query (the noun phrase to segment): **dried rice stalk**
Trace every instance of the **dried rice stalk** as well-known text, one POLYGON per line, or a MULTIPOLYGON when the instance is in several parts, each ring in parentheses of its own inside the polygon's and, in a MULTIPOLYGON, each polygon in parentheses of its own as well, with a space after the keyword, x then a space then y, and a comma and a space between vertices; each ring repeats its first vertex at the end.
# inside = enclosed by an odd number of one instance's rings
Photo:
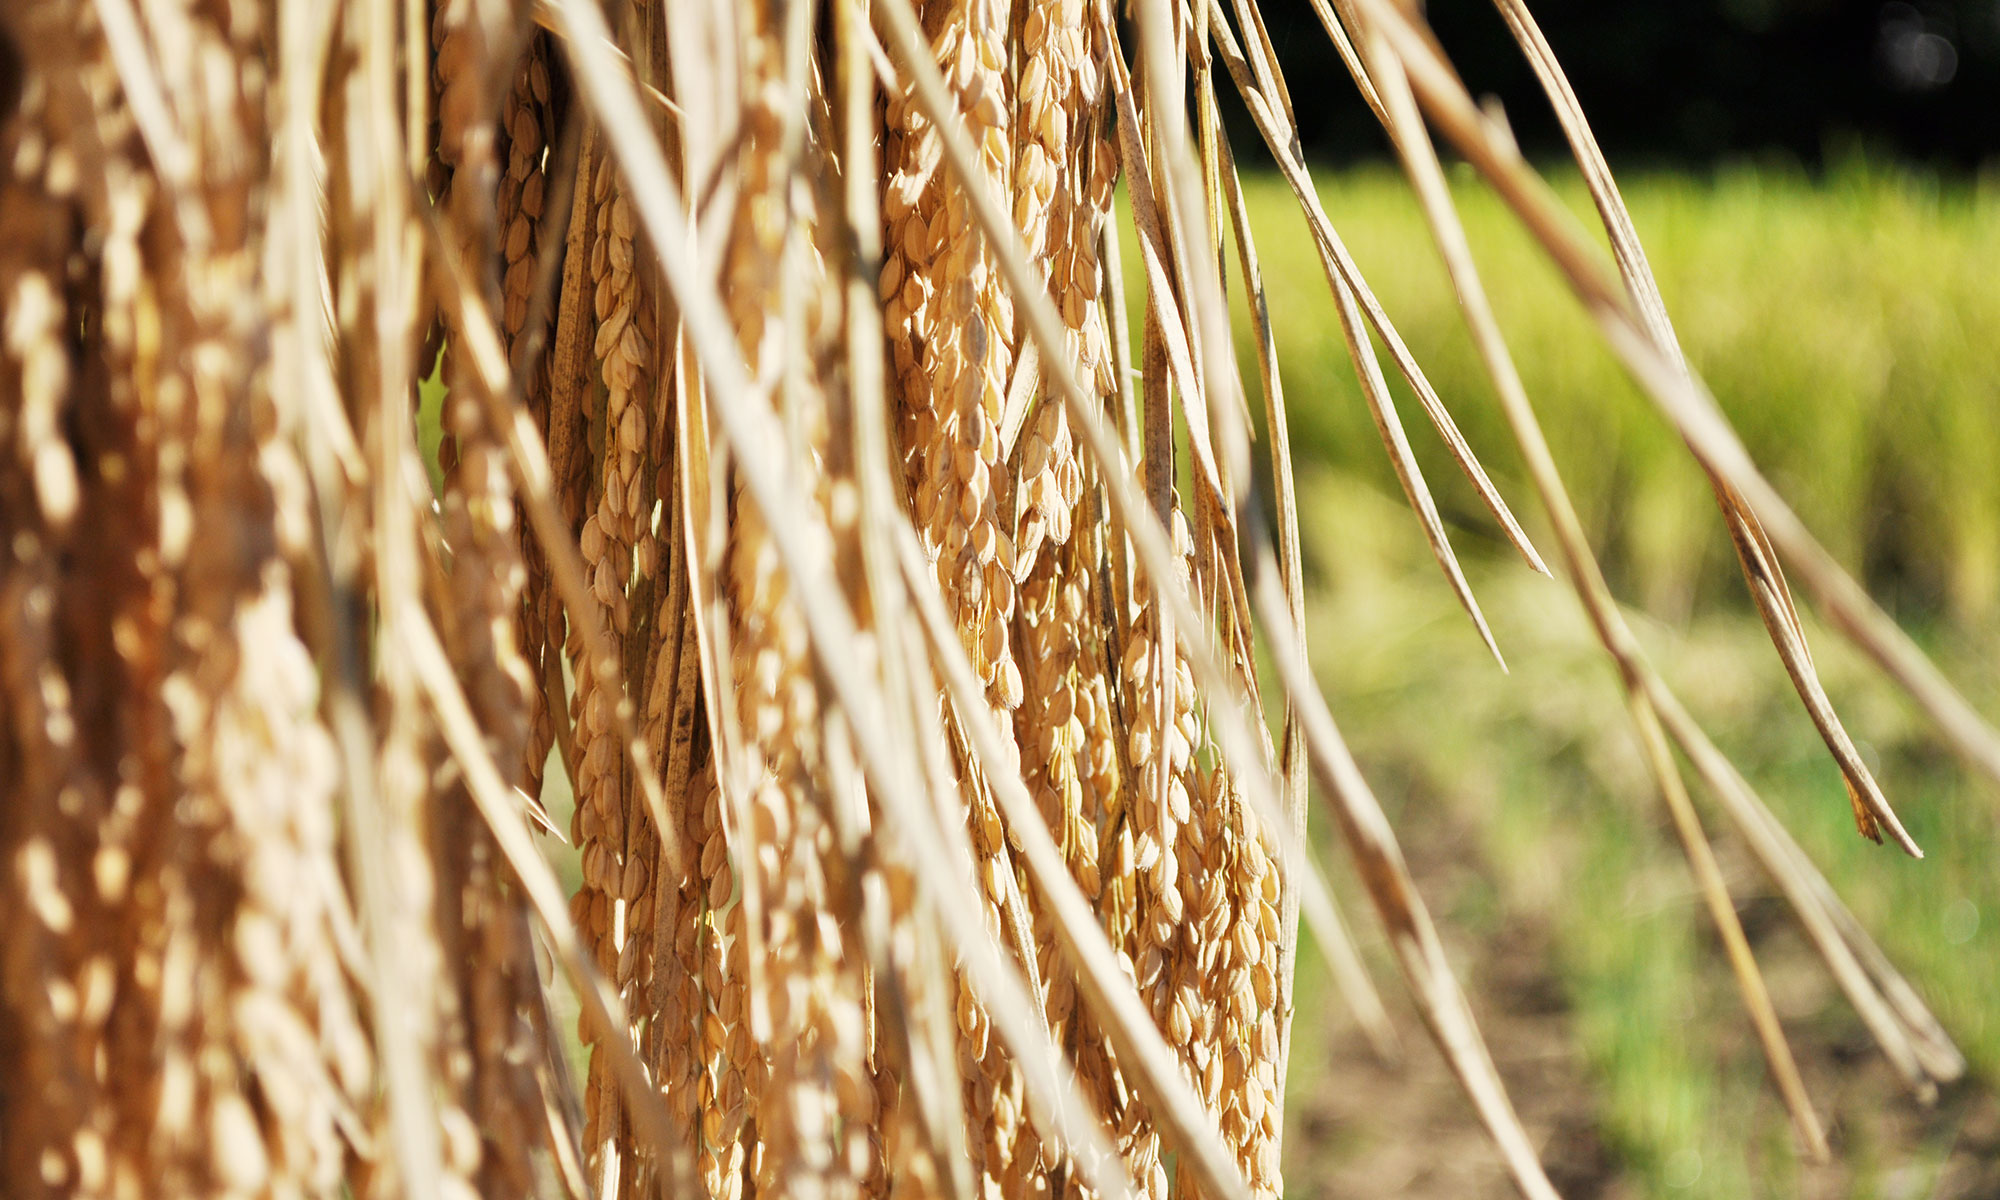
MULTIPOLYGON (((588 187, 599 217, 589 251, 596 327, 594 354, 603 382, 602 410, 592 409, 588 451, 597 464, 589 473, 595 508, 584 522, 579 541, 610 654, 624 662, 628 679, 633 645, 624 638, 631 625, 635 546, 647 480, 642 461, 650 428, 652 293, 636 271, 635 222, 612 161, 598 160, 588 187)), ((581 854, 583 885, 572 903, 577 925, 597 951, 599 967, 628 999, 646 971, 642 961, 652 950, 651 931, 636 927, 634 910, 652 860, 650 834, 637 803, 611 712, 619 700, 588 665, 581 638, 569 639, 577 684, 572 703, 576 772, 576 805, 572 834, 581 854)), ((628 1139, 610 1073, 594 1066, 587 1094, 585 1145, 595 1164, 596 1187, 602 1195, 624 1195, 630 1186, 628 1139)))
MULTIPOLYGON (((546 337, 547 329, 528 329, 545 230, 551 222, 548 154, 553 147, 556 118, 554 78, 545 34, 532 34, 501 111, 499 144, 504 170, 500 177, 495 216, 500 239, 502 332, 511 357, 522 339, 546 337)), ((525 576, 518 624, 521 653, 530 674, 529 727, 523 759, 525 792, 531 796, 540 796, 543 769, 556 735, 545 679, 561 669, 554 656, 563 639, 549 634, 554 602, 546 562, 532 538, 520 537, 525 576)), ((549 419, 549 377, 546 360, 540 360, 525 385, 531 415, 546 437, 549 419)), ((525 514, 517 515, 518 527, 525 528, 525 514)))
MULTIPOLYGON (((442 1074, 480 1138, 479 1164, 465 1173, 481 1196, 533 1194, 536 1183, 531 1153, 542 1125, 540 1089, 533 1072, 541 1051, 527 1017, 539 990, 524 906, 506 891, 499 853, 460 783, 439 796, 439 830, 432 849, 439 882, 438 934, 451 968, 446 1010, 458 1053, 445 1053, 442 1074)), ((507 766, 506 784, 526 797, 539 793, 539 764, 515 749, 530 744, 530 701, 539 691, 534 673, 521 654, 524 570, 517 511, 502 432, 490 426, 478 394, 483 386, 458 350, 459 334, 447 322, 445 427, 457 449, 439 504, 450 569, 434 580, 439 624, 496 758, 507 766)), ((441 4, 433 21, 440 84, 438 159, 452 171, 445 203, 465 261, 498 265, 502 260, 501 238, 511 256, 525 214, 503 221, 494 196, 505 198, 495 147, 498 130, 487 89, 495 75, 492 64, 512 30, 463 0, 441 4)), ((489 300, 500 299, 504 280, 490 273, 483 281, 489 300)), ((529 801, 530 812, 546 827, 539 803, 529 801)))
MULTIPOLYGON (((939 171, 939 131, 902 96, 891 95, 889 121, 892 136, 884 211, 890 253, 880 278, 898 392, 907 415, 902 441, 912 504, 965 646, 997 712, 1012 710, 1023 700, 1022 677, 1010 638, 1017 579, 1011 514, 1002 509, 1009 483, 1001 453, 1001 428, 1013 363, 1014 316, 1006 292, 986 284, 995 274, 989 250, 969 220, 965 187, 939 171)), ((1005 191, 1015 173, 1014 103, 1010 98, 1007 10, 991 0, 958 0, 938 6, 932 49, 954 89, 988 185, 1005 191)), ((989 1017, 962 980, 956 1005, 975 1173, 1012 1195, 1039 1169, 1039 1155, 1020 1141, 1024 1123, 1022 1083, 993 1046, 989 1017)), ((961 770, 958 788, 968 799, 977 867, 994 929, 1008 929, 1027 966, 1037 961, 997 811, 976 772, 961 770)), ((1056 160, 1043 140, 1028 142, 1020 205, 1045 225, 1056 184, 1056 160)), ((1037 94, 1024 97, 1037 139, 1053 135, 1052 117, 1036 115, 1036 106, 1059 106, 1059 97, 1037 94)), ((1044 73, 1063 60, 1046 45, 1038 60, 1044 73)), ((1058 482, 1060 466, 1050 463, 1050 483, 1058 482)))

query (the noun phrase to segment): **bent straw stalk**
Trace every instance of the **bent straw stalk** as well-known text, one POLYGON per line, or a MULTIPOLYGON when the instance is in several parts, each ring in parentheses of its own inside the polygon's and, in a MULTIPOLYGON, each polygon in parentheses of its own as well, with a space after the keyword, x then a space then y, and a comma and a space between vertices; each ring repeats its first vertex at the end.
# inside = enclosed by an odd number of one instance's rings
MULTIPOLYGON (((1374 420, 1448 582, 1495 653, 1384 388, 1376 335, 1512 545, 1547 571, 1317 204, 1281 69, 1255 4, 1137 2, 1124 26, 1108 0, 633 1, 366 3, 23 0, 0 13, 0 573, 0 969, 0 1192, 19 1197, 254 1196, 1277 1196, 1298 914, 1323 938, 1365 1031, 1391 1057, 1395 1036, 1304 839, 1307 769, 1318 779, 1421 1017, 1526 1196, 1552 1196, 1385 818, 1305 670, 1302 579, 1277 351, 1260 310, 1255 330, 1276 494, 1262 494, 1224 288, 1229 245, 1261 311, 1256 249, 1214 93, 1218 58, 1301 202, 1374 420), (1129 338, 1112 197, 1123 182, 1137 228, 1144 336, 1129 338), (575 889, 544 859, 545 804, 569 808, 575 889), (1273 648, 1285 726, 1266 726, 1255 638, 1273 648), (442 387, 436 460, 418 453, 418 397, 442 387), (569 995, 582 1013, 574 1044, 550 1017, 569 995)), ((1377 0, 1315 5, 1408 162, 1452 258, 1460 258, 1417 106, 1501 187, 1711 474, 1779 653, 1870 822, 1914 852, 1819 689, 1777 557, 1987 770, 2000 743, 1781 506, 1687 371, 1601 158, 1519 0, 1501 6, 1561 108, 1618 249, 1619 279, 1585 252, 1404 10, 1377 0)), ((1531 454, 1569 566, 1622 667, 1645 740, 1807 1148, 1820 1140, 1665 739, 1684 749, 1902 1074, 1920 1092, 1964 1070, 1947 1034, 1631 645, 1545 455, 1531 454)), ((1532 411, 1502 392, 1531 451, 1532 411)))

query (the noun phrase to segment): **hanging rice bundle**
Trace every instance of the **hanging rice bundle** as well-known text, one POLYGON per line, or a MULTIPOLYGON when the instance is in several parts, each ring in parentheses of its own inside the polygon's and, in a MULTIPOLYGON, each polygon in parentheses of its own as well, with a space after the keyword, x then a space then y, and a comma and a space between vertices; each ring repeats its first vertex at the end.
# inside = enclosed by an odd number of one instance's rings
MULTIPOLYGON (((143 3, 21 0, 0 25, 0 924, 0 1190, 9 1196, 1277 1196, 1300 914, 1313 924, 1366 1031, 1387 1035, 1304 832, 1311 774, 1422 1016, 1524 1195, 1552 1196, 1377 803, 1304 669, 1301 571, 1282 386, 1218 90, 1233 92, 1299 198, 1385 447, 1447 579, 1490 644, 1385 384, 1379 341, 1525 561, 1547 572, 1318 207, 1282 71, 1253 1, 1067 0, 722 0, 143 3), (1230 338, 1230 288, 1249 298, 1255 370, 1230 338), (418 398, 443 391, 437 455, 419 450, 418 398), (566 841, 579 867, 566 891, 543 852, 566 841), (1119 254, 1121 210, 1137 233, 1132 296, 1119 254), (561 831, 543 801, 574 801, 561 831)), ((1555 205, 1413 16, 1390 0, 1346 0, 1317 11, 1410 173, 1573 583, 1622 679, 1649 762, 1807 1153, 1825 1148, 1672 749, 1786 897, 1892 1063, 1919 1093, 1963 1070, 1952 1043, 1642 656, 1600 574, 1473 269, 1431 138, 1444 137, 1514 208, 1711 479, 1781 660, 1845 775, 1861 833, 1917 853, 1819 688, 1781 562, 1977 769, 2000 780, 2000 740, 1831 561, 1748 459, 1681 354, 1602 158, 1525 8, 1499 5, 1563 114, 1617 254, 1608 262, 1555 205)))

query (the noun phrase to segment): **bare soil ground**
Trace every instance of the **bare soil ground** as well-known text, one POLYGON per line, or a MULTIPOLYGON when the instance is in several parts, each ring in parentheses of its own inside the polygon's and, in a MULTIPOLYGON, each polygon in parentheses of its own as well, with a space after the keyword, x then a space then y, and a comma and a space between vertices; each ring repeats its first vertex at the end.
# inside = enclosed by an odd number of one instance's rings
MULTIPOLYGON (((1785 1023, 1802 1071, 1834 1144, 1833 1162, 1796 1171, 1796 1194, 1816 1200, 1863 1196, 1894 1200, 2000 1200, 2000 1102, 1988 1081, 1961 1080, 1927 1110, 1911 1099, 1865 1037, 1831 1011, 1843 1002, 1783 918, 1770 918, 1753 903, 1743 914, 1781 1012, 1810 1014, 1785 1023)), ((1385 1066, 1350 1025, 1327 1039, 1320 1062, 1293 1062, 1311 1083, 1291 1096, 1286 1152, 1287 1191, 1292 1196, 1438 1198, 1513 1197, 1516 1193, 1465 1097, 1431 1044, 1394 978, 1377 974, 1405 1047, 1401 1065, 1385 1066)), ((1508 910, 1495 937, 1477 938, 1441 930, 1518 1111, 1558 1191, 1569 1200, 1604 1200, 1713 1194, 1694 1179, 1685 1187, 1664 1186, 1623 1160, 1613 1134, 1604 1127, 1601 1089, 1578 1046, 1570 1003, 1555 964, 1547 920, 1536 914, 1508 910)), ((1451 911, 1453 892, 1483 878, 1474 840, 1464 829, 1431 830, 1404 840, 1418 884, 1437 912, 1451 911)), ((1771 1186, 1768 1195, 1790 1194, 1790 1183, 1771 1186)))

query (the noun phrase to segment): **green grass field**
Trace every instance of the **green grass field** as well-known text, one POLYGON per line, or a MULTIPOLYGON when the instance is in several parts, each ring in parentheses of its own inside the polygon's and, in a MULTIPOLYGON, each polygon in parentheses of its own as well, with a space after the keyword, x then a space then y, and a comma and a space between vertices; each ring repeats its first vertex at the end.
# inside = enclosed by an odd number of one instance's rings
MULTIPOLYGON (((1441 885, 1447 937, 1470 947, 1517 922, 1542 930, 1620 1195, 1939 1195, 1965 1105, 1928 1118, 1893 1083, 1767 883, 1702 795, 1696 795, 1841 1162, 1831 1169, 1801 1166, 1716 942, 1636 750, 1614 676, 1569 591, 1511 562, 1404 389, 1404 418, 1513 673, 1502 676, 1453 601, 1396 486, 1357 389, 1316 258, 1281 180, 1248 180, 1291 409, 1312 588, 1309 631, 1322 686, 1416 860, 1448 829, 1463 840, 1477 886, 1441 885)), ((1910 626, 1983 712, 2000 718, 2000 287, 2000 192, 1851 166, 1818 183, 1777 171, 1627 179, 1626 194, 1688 352, 1760 462, 1823 540, 1910 626)), ((1512 347, 1582 514, 1651 655, 1961 1042, 1985 1105, 2000 1071, 2000 1020, 1990 996, 2000 972, 2000 875, 1992 870, 2000 796, 1971 779, 1888 684, 1817 625, 1811 642, 1834 699, 1929 858, 1917 863, 1856 838, 1839 780, 1748 606, 1706 481, 1493 200, 1462 185, 1462 209, 1512 347)), ((1552 547, 1407 189, 1387 171, 1330 175, 1322 200, 1413 350, 1545 553, 1552 547)), ((1317 1029, 1299 1039, 1291 1103, 1328 1084, 1311 1066, 1329 1036, 1317 1029)), ((1288 1142, 1295 1190, 1317 1195, 1321 1158, 1288 1142)), ((1301 1013, 1337 1010, 1308 973, 1301 1013)), ((1393 1007, 1406 1007, 1386 954, 1377 975, 1393 1007)), ((1587 217, 1587 198, 1573 180, 1562 192, 1587 217)))
MULTIPOLYGON (((1964 620, 1992 622, 2000 604, 2000 293, 1991 276, 2000 258, 2000 186, 1947 186, 1855 163, 1817 184, 1789 172, 1740 170, 1706 178, 1647 174, 1624 181, 1627 199, 1689 356, 1762 464, 1833 551, 1914 615, 1946 611, 1964 620)), ((1464 178, 1460 207, 1510 345, 1592 537, 1630 598, 1673 618, 1717 597, 1735 602, 1734 563, 1702 478, 1675 437, 1603 348, 1578 307, 1499 203, 1464 178)), ((1520 509, 1532 507, 1510 441, 1410 192, 1388 169, 1325 174, 1321 200, 1382 301, 1487 466, 1520 509)), ((1300 456, 1394 487, 1353 376, 1316 254, 1284 182, 1272 174, 1246 180, 1300 456)), ((1468 549, 1489 536, 1489 525, 1385 356, 1384 366, 1442 510, 1463 525, 1468 549)), ((1560 191, 1589 229, 1596 221, 1580 182, 1567 178, 1560 191)))

